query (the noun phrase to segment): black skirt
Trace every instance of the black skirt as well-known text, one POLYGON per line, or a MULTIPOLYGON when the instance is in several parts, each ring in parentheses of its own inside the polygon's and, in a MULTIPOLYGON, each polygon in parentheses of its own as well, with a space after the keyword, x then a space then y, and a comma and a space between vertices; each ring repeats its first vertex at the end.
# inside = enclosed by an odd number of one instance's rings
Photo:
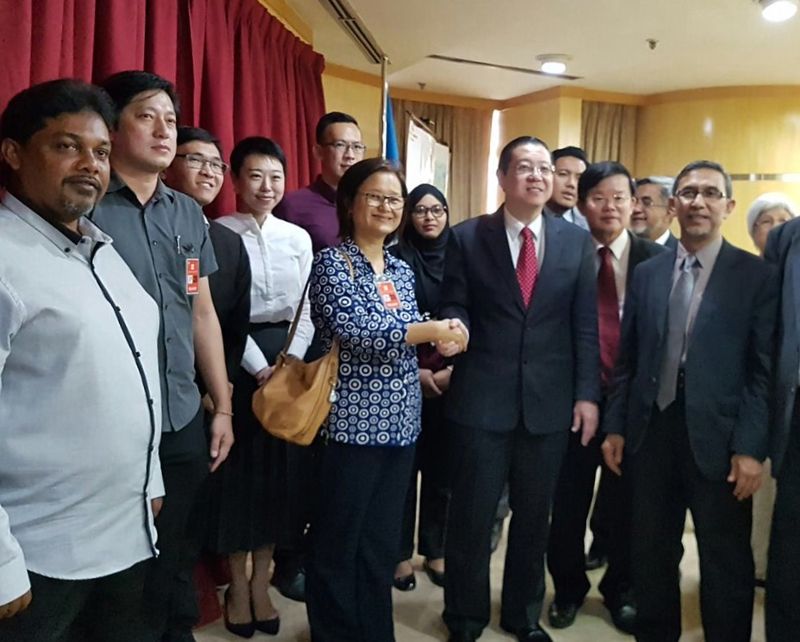
MULTIPOLYGON (((210 480, 209 523, 207 546, 212 552, 226 554, 243 551, 252 551, 268 545, 279 544, 291 536, 287 525, 291 507, 286 487, 289 482, 287 468, 286 443, 269 435, 254 416, 251 407, 252 396, 257 387, 255 378, 240 367, 234 386, 233 399, 233 425, 235 441, 228 458, 210 480)), ((289 327, 287 322, 251 324, 250 335, 272 365, 285 342, 289 327)))

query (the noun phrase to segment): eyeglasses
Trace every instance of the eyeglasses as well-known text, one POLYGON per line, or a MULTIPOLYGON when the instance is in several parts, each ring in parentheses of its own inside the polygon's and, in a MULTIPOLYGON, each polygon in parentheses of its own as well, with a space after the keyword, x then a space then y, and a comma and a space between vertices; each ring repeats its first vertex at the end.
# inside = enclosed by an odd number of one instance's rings
POLYGON ((644 208, 666 208, 667 204, 655 203, 652 198, 648 197, 643 197, 638 200, 644 208))
POLYGON ((443 205, 436 205, 428 207, 420 205, 417 205, 412 212, 412 216, 419 219, 424 219, 429 213, 436 219, 440 218, 448 211, 443 205))
POLYGON ((519 163, 514 169, 515 174, 520 177, 534 175, 538 174, 542 178, 548 178, 553 175, 554 169, 552 165, 548 164, 533 165, 526 163, 519 163))
POLYGON ((686 187, 677 192, 677 197, 686 204, 692 203, 698 195, 702 196, 704 201, 711 203, 712 202, 716 202, 726 197, 724 193, 715 187, 707 187, 700 189, 693 187, 686 187))
POLYGON ((338 153, 344 153, 351 150, 355 154, 364 154, 366 150, 366 146, 359 142, 350 142, 340 140, 321 144, 324 146, 332 148, 338 153))
POLYGON ((207 164, 213 174, 222 175, 228 170, 228 165, 220 160, 208 158, 202 155, 189 153, 190 154, 176 154, 176 157, 183 158, 189 168, 194 169, 201 169, 207 164))
POLYGON ((610 199, 599 195, 590 196, 588 199, 593 206, 600 208, 605 207, 609 202, 616 207, 624 205, 632 198, 626 195, 618 194, 612 196, 610 199))
POLYGON ((362 192, 358 194, 366 199, 368 206, 377 208, 384 204, 390 210, 395 212, 402 209, 405 201, 404 197, 389 195, 384 195, 368 192, 362 192))

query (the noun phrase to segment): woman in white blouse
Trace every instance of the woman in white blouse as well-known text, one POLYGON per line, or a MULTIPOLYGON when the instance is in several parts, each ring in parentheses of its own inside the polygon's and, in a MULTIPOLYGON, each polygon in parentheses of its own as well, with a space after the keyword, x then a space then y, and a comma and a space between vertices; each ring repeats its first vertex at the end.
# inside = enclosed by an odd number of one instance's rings
POLYGON ((290 324, 298 307, 302 304, 301 320, 289 351, 302 359, 314 335, 307 298, 300 301, 312 264, 311 238, 302 228, 277 218, 271 213, 284 195, 286 161, 282 149, 268 138, 250 137, 239 142, 230 156, 234 188, 239 197, 241 211, 221 218, 217 221, 241 235, 249 257, 252 275, 250 330, 239 376, 234 383, 234 445, 226 465, 219 470, 212 506, 211 548, 229 556, 232 582, 225 596, 225 620, 228 631, 249 638, 256 629, 273 635, 278 632, 279 618, 268 594, 270 564, 275 543, 281 543, 288 519, 286 449, 286 444, 271 437, 265 432, 251 412, 251 397, 256 388, 270 379, 275 358, 284 345, 290 324), (248 579, 246 569, 247 556, 252 554, 252 576, 248 579))

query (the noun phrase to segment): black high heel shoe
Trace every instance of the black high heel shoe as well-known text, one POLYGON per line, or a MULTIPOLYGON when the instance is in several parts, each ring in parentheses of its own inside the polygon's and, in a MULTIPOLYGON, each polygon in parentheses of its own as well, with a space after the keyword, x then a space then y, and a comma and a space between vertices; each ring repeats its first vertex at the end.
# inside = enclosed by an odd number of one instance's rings
POLYGON ((395 577, 393 580, 393 586, 398 590, 405 592, 413 590, 416 588, 416 578, 413 572, 407 576, 401 577, 395 577))
POLYGON ((445 573, 438 571, 431 567, 427 558, 423 561, 423 569, 426 573, 433 584, 440 587, 444 587, 445 573))
POLYGON ((280 616, 265 620, 257 620, 255 616, 255 608, 252 602, 252 595, 251 597, 251 610, 253 614, 253 623, 255 629, 268 635, 274 636, 279 633, 280 625, 280 616))
POLYGON ((254 636, 256 628, 256 623, 252 620, 247 623, 231 623, 228 618, 228 605, 230 588, 227 588, 224 594, 224 602, 223 615, 225 628, 231 633, 239 637, 248 639, 254 636))

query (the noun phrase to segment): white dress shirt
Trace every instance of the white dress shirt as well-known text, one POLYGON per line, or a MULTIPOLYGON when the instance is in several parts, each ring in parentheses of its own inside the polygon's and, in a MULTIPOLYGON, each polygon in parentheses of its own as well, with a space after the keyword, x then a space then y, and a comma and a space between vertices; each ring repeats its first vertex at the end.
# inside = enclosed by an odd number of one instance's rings
MULTIPOLYGON (((694 254, 699 263, 699 267, 687 318, 687 335, 691 334, 692 328, 706 288, 722 245, 723 239, 719 237, 694 254)), ((677 246, 676 259, 673 270, 672 287, 673 289, 679 277, 684 259, 690 254, 680 241, 677 246)))
MULTIPOLYGON (((629 263, 630 247, 630 238, 628 232, 624 230, 608 247, 611 253, 615 279, 615 283, 619 306, 619 314, 621 319, 624 306, 626 283, 629 263)), ((598 273, 601 265, 601 259, 599 253, 599 249, 605 246, 593 237, 595 248, 595 263, 598 273)))
POLYGON ((522 245, 522 240, 521 233, 524 227, 528 227, 532 231, 533 235, 538 267, 541 269, 545 247, 544 228, 542 214, 538 215, 530 224, 525 225, 513 216, 504 207, 504 220, 507 239, 512 260, 515 270, 517 264, 519 255, 522 245))
MULTIPOLYGON (((261 228, 253 215, 236 213, 216 220, 235 232, 242 237, 250 263, 252 276, 250 321, 254 323, 275 323, 293 320, 310 273, 313 256, 311 239, 308 233, 298 226, 268 214, 261 228)), ((288 352, 302 359, 313 339, 314 328, 310 315, 308 296, 302 302, 303 308, 297 330, 288 352)), ((241 367, 252 375, 269 366, 268 360, 252 338, 248 336, 241 367)))
POLYGON ((56 579, 78 580, 106 577, 156 555, 151 499, 164 495, 158 452, 161 429, 161 400, 158 366, 159 310, 111 244, 111 239, 85 217, 78 222, 82 239, 77 243, 8 193, 0 206, 0 503, 0 605, 23 595, 30 587, 27 571, 56 579))

